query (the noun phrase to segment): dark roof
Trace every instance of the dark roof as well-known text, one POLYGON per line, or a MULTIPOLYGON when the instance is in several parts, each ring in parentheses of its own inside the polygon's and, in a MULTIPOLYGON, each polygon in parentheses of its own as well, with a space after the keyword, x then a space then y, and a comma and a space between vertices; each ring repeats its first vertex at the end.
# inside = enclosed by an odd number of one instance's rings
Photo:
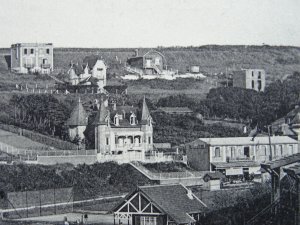
POLYGON ((150 117, 151 119, 151 116, 147 105, 146 102, 145 96, 144 95, 142 110, 142 114, 141 121, 143 124, 147 123, 147 121, 150 117))
POLYGON ((88 117, 86 112, 79 98, 77 103, 75 107, 71 113, 70 118, 67 120, 66 125, 73 126, 78 126, 78 125, 82 126, 86 126, 88 122, 88 117))
POLYGON ((98 60, 100 60, 104 61, 100 56, 92 55, 90 56, 86 56, 83 61, 83 66, 86 67, 84 66, 88 65, 89 69, 93 69, 93 68, 98 60))
POLYGON ((97 124, 101 125, 106 124, 106 123, 105 119, 106 121, 107 116, 109 116, 109 112, 107 108, 105 106, 103 102, 101 101, 100 103, 100 107, 96 115, 95 119, 93 123, 95 125, 99 125, 97 124))
POLYGON ((222 169, 238 167, 253 167, 261 165, 257 162, 253 161, 237 161, 235 162, 214 162, 210 163, 215 166, 217 167, 215 168, 222 169))
POLYGON ((271 161, 266 163, 262 163, 261 166, 262 168, 267 169, 273 169, 288 165, 296 162, 300 162, 300 153, 299 153, 292 155, 279 159, 271 161))
POLYGON ((225 178, 225 175, 218 171, 214 171, 216 172, 208 172, 203 176, 203 180, 205 177, 208 177, 212 180, 216 180, 220 179, 225 178))
POLYGON ((193 195, 193 199, 190 199, 187 194, 188 192, 184 186, 179 184, 173 185, 165 185, 149 186, 139 187, 140 190, 157 205, 167 214, 178 224, 184 224, 194 222, 194 219, 187 214, 191 213, 198 213, 203 211, 206 207, 197 197, 193 195))
POLYGON ((84 71, 81 65, 76 64, 72 63, 69 70, 72 70, 73 69, 76 75, 79 75, 83 73, 84 71))
POLYGON ((283 171, 289 174, 291 174, 295 176, 300 176, 300 163, 297 163, 289 167, 285 168, 283 168, 283 171))

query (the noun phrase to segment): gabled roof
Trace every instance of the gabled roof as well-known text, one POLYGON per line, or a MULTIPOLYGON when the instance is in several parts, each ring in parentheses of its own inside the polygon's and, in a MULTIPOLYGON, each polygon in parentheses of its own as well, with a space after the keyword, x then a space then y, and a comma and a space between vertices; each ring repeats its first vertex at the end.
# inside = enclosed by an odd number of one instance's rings
POLYGON ((75 107, 71 113, 70 118, 67 120, 66 125, 71 126, 86 126, 88 123, 88 117, 86 112, 79 98, 77 103, 75 107))
POLYGON ((104 61, 103 62, 105 66, 104 60, 100 58, 101 57, 94 55, 90 55, 92 56, 88 56, 84 58, 83 62, 84 68, 87 64, 89 68, 89 69, 93 69, 93 68, 98 60, 104 61))
POLYGON ((143 49, 137 49, 138 51, 138 56, 133 56, 129 58, 135 58, 144 57, 148 54, 152 52, 154 52, 160 55, 165 59, 165 56, 160 52, 154 49, 147 49, 141 48, 143 49))
MULTIPOLYGON (((156 206, 160 210, 164 213, 168 215, 176 224, 186 224, 191 223, 196 221, 192 218, 189 214, 194 213, 201 213, 206 209, 206 205, 197 197, 193 194, 191 194, 192 198, 188 197, 188 189, 180 184, 170 184, 168 185, 141 186, 139 186, 134 192, 130 194, 125 197, 125 203, 131 197, 133 193, 140 192, 156 206)), ((116 206, 113 210, 115 210, 123 204, 124 204, 124 199, 121 203, 116 206)))

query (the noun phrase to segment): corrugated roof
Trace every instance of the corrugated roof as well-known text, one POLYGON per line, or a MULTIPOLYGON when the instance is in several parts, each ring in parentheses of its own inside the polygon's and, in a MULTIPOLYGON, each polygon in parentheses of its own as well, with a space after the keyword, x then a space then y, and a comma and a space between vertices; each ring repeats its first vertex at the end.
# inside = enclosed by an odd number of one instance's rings
POLYGON ((184 186, 179 184, 173 185, 166 185, 148 186, 140 187, 138 188, 167 214, 178 224, 184 224, 196 221, 192 217, 187 214, 192 213, 200 213, 206 208, 204 204, 193 194, 193 199, 189 198, 187 194, 187 190, 184 186))
POLYGON ((79 98, 77 103, 75 107, 71 113, 70 118, 67 120, 66 125, 71 126, 86 126, 88 123, 88 117, 86 112, 79 98))
MULTIPOLYGON (((200 138, 193 142, 194 143, 198 141, 201 141, 214 146, 218 145, 222 146, 227 145, 248 145, 269 144, 269 138, 270 137, 267 136, 263 137, 255 137, 253 141, 252 142, 253 137, 233 137, 213 138, 200 138)), ((271 136, 271 144, 296 144, 299 143, 295 140, 287 136, 271 136)))
POLYGON ((263 163, 261 164, 262 168, 268 168, 272 169, 288 165, 296 162, 300 162, 300 153, 296 153, 298 154, 291 155, 280 159, 275 160, 265 163, 263 163))
POLYGON ((235 162, 212 162, 211 164, 215 166, 217 167, 215 168, 222 169, 238 167, 256 167, 261 165, 257 162, 253 161, 237 161, 235 162))

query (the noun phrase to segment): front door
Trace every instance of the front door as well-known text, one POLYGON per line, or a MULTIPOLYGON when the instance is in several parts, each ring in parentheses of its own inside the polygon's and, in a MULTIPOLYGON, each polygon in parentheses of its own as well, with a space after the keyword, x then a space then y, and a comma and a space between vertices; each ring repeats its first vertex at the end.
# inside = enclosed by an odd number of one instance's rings
POLYGON ((248 158, 250 157, 250 152, 249 147, 244 147, 244 156, 248 158))

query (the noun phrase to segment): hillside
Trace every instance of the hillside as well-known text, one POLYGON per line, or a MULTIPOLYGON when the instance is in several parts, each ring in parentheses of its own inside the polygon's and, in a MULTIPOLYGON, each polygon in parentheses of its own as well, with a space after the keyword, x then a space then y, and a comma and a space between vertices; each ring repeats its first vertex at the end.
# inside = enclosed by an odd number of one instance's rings
MULTIPOLYGON (((207 45, 208 46, 192 47, 179 47, 161 48, 157 49, 160 51, 166 56, 168 67, 182 72, 186 71, 187 66, 192 65, 200 65, 201 71, 207 74, 213 74, 217 73, 224 72, 227 66, 229 72, 241 68, 264 68, 268 74, 267 78, 270 80, 281 78, 286 74, 291 74, 295 71, 300 71, 300 47, 284 46, 270 46, 266 45, 262 46, 229 46, 207 45)), ((126 61, 126 59, 134 54, 134 49, 121 48, 119 49, 97 49, 75 48, 56 48, 54 51, 54 62, 56 73, 67 69, 71 60, 74 62, 81 61, 85 56, 92 55, 98 55, 104 57, 110 68, 110 74, 119 74, 123 72, 122 67, 126 61)), ((0 49, 0 70, 4 70, 7 69, 7 59, 4 55, 9 55, 9 49, 0 49)))

